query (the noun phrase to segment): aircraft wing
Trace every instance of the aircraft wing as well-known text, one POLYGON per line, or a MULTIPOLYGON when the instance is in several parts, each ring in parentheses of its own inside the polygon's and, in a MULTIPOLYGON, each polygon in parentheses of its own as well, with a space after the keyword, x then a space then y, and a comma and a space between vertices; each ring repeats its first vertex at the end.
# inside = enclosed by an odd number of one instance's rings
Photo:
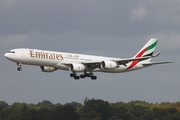
MULTIPOLYGON (((124 65, 125 67, 127 63, 131 62, 136 60, 141 61, 151 58, 151 56, 147 56, 145 57, 130 58, 122 59, 117 59, 107 60, 109 61, 113 61, 119 64, 120 65, 124 65)), ((94 61, 93 59, 92 61, 88 61, 82 62, 80 63, 83 64, 87 66, 87 68, 92 69, 100 68, 100 64, 101 64, 103 60, 96 60, 94 61)), ((60 64, 68 65, 72 64, 72 62, 61 62, 60 64)), ((104 61, 106 61, 105 59, 104 61)))
POLYGON ((158 64, 163 64, 174 63, 172 62, 168 62, 165 61, 161 62, 154 62, 142 63, 142 65, 146 67, 158 64))
MULTIPOLYGON (((127 63, 131 62, 136 60, 141 61, 151 58, 151 56, 147 56, 145 57, 131 58, 121 59, 117 59, 107 60, 109 61, 113 61, 119 64, 120 65, 125 65, 125 67, 127 63)), ((97 66, 100 66, 100 63, 104 60, 100 60, 98 61, 87 61, 81 63, 83 64, 90 65, 94 65, 93 64, 97 66)))
POLYGON ((125 67, 127 63, 131 62, 136 60, 141 61, 151 58, 151 56, 145 56, 147 57, 143 57, 131 58, 121 59, 114 61, 120 64, 118 65, 125 65, 125 67))

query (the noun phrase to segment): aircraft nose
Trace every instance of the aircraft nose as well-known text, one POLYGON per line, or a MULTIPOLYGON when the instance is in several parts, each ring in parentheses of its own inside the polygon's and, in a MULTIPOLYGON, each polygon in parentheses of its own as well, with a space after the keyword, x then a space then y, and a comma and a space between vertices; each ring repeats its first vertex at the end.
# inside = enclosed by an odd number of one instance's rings
POLYGON ((6 53, 3 55, 7 58, 10 56, 8 55, 10 54, 6 53))
POLYGON ((7 59, 7 53, 6 53, 4 55, 7 59))

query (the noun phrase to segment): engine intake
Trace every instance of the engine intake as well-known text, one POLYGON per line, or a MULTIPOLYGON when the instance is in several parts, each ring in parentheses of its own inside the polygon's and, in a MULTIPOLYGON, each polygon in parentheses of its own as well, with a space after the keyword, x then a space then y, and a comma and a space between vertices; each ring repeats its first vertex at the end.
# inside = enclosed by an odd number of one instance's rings
POLYGON ((47 66, 40 66, 41 71, 44 72, 53 72, 57 70, 56 68, 47 66))
POLYGON ((101 69, 114 69, 118 67, 118 64, 116 62, 112 61, 102 61, 101 65, 101 69))
POLYGON ((86 68, 85 65, 77 63, 74 63, 69 66, 69 70, 73 72, 81 72, 85 71, 86 68))

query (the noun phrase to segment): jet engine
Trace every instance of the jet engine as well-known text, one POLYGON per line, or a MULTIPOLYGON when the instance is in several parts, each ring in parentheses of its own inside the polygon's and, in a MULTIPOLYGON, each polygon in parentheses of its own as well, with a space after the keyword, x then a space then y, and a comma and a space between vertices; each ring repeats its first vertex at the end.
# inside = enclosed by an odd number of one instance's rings
POLYGON ((57 70, 56 68, 47 66, 40 66, 41 71, 44 72, 53 72, 57 70))
POLYGON ((85 65, 77 63, 72 63, 74 64, 69 65, 69 70, 73 72, 81 72, 85 71, 86 68, 85 65))
POLYGON ((112 61, 102 61, 101 65, 101 69, 114 69, 118 67, 118 64, 116 62, 112 61))

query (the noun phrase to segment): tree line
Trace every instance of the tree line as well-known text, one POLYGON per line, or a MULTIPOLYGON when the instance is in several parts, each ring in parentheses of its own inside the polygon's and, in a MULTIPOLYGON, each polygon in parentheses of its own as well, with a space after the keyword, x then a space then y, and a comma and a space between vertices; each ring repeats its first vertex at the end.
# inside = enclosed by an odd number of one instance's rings
POLYGON ((63 105, 59 103, 55 104, 54 104, 49 101, 45 100, 36 104, 19 103, 17 102, 13 103, 12 105, 8 105, 5 101, 0 101, 0 120, 180 120, 180 102, 173 103, 165 102, 159 103, 161 104, 155 103, 150 103, 143 101, 131 101, 126 103, 124 102, 108 103, 110 102, 99 99, 91 99, 85 98, 84 102, 83 104, 76 102, 67 103, 63 105))

